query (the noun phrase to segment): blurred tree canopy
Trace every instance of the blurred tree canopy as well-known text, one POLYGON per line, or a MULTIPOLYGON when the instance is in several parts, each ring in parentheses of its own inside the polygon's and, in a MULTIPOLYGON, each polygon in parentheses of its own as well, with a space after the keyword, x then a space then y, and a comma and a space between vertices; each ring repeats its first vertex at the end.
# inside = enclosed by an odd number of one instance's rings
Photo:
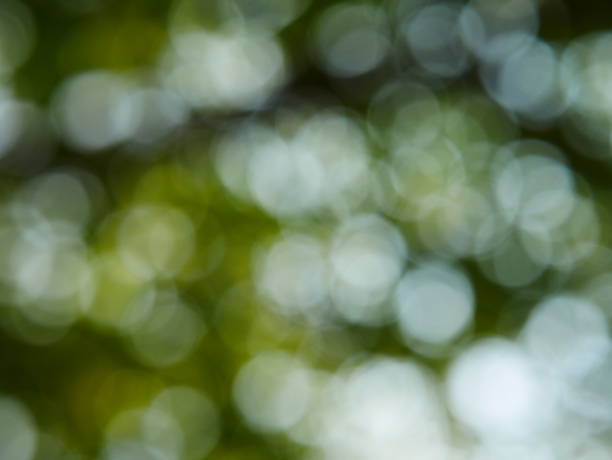
POLYGON ((0 459, 101 459, 217 460, 259 459, 605 459, 612 450, 612 359, 608 324, 612 313, 610 215, 612 80, 612 6, 603 0, 341 1, 295 0, 0 0, 0 459))

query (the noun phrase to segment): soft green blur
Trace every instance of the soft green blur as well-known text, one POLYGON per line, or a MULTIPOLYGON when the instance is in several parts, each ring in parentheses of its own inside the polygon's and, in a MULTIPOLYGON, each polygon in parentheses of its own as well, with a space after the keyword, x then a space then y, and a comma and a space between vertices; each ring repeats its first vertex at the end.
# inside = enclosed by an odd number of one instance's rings
POLYGON ((610 221, 612 158, 612 24, 603 20, 612 11, 606 2, 547 0, 444 1, 192 0, 0 0, 0 460, 98 459, 102 460, 415 459, 421 460, 550 459, 601 460, 612 450, 612 345, 607 327, 612 314, 610 221))

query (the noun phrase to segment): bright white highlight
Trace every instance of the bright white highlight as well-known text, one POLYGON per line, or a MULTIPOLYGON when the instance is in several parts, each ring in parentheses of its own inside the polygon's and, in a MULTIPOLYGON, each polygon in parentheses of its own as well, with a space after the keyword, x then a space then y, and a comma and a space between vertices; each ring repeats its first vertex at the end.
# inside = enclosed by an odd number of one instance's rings
POLYGON ((167 53, 160 67, 160 74, 167 87, 181 96, 187 104, 199 109, 219 110, 253 109, 261 106, 285 80, 286 70, 284 55, 280 45, 276 39, 268 35, 238 28, 234 28, 221 33, 215 33, 199 30, 182 33, 174 37, 174 45, 167 53))
POLYGON ((537 435, 550 421, 552 404, 549 396, 550 391, 540 379, 530 358, 519 346, 501 339, 489 339, 476 344, 458 356, 450 368, 447 380, 447 391, 449 407, 455 416, 482 437, 500 440, 522 439, 537 435))
POLYGON ((607 319, 601 310, 594 304, 578 297, 566 295, 560 295, 543 300, 532 312, 522 332, 522 338, 529 352, 539 361, 541 366, 547 368, 559 378, 576 378, 586 373, 594 366, 603 360, 610 347, 607 319))
POLYGON ((449 458, 448 444, 446 439, 445 422, 435 390, 435 381, 413 362, 381 358, 375 358, 360 365, 346 373, 336 377, 322 397, 320 411, 317 421, 315 442, 329 458, 350 458, 359 460, 376 459, 390 460, 401 458, 440 459, 449 458))
POLYGON ((395 306, 400 327, 405 339, 409 343, 414 340, 436 345, 448 343, 454 339, 467 327, 473 315, 474 303, 472 289, 468 279, 459 271, 443 264, 430 264, 408 272, 399 283, 395 293, 395 306))

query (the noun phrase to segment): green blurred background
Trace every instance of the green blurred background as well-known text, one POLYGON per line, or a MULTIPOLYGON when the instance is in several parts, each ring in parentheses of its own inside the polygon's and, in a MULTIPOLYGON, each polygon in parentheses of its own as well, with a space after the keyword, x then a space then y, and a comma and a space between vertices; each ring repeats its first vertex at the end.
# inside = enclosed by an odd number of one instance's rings
POLYGON ((607 326, 612 313, 610 215, 612 80, 612 8, 607 1, 458 1, 392 0, 379 2, 294 0, 10 0, 0 4, 0 459, 38 459, 421 459, 606 459, 612 450, 612 367, 607 326), (538 391, 555 394, 546 423, 530 411, 544 412, 538 391), (471 412, 478 404, 465 388, 478 384, 485 406, 471 412), (489 361, 477 361, 475 350, 490 353, 489 361), (504 399, 515 400, 517 410, 502 408, 504 399), (507 370, 511 388, 499 387, 507 370), (563 442, 566 432, 580 433, 563 442))

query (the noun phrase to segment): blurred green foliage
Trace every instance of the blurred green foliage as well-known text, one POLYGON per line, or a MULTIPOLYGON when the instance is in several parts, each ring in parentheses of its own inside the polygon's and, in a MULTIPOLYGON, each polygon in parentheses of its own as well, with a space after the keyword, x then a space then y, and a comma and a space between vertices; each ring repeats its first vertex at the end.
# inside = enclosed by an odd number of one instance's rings
MULTIPOLYGON (((255 2, 124 0, 13 0, 0 3, 0 204, 1 305, 0 312, 0 392, 24 402, 36 425, 38 452, 23 450, 10 459, 101 458, 206 458, 223 460, 317 458, 315 443, 299 442, 284 429, 261 429, 237 406, 234 383, 244 365, 264 351, 284 350, 327 376, 377 355, 416 360, 442 380, 459 351, 483 336, 516 337, 538 301, 558 292, 589 292, 589 283, 610 270, 609 120, 605 108, 565 101, 562 90, 549 97, 563 106, 551 117, 531 118, 542 105, 517 106, 486 88, 486 66, 472 49, 449 70, 413 43, 405 46, 403 24, 433 2, 371 2, 384 25, 365 22, 370 34, 348 58, 318 35, 321 17, 342 1, 255 2), (572 218, 557 215, 564 202, 543 203, 543 221, 561 221, 547 234, 529 233, 536 256, 524 253, 524 230, 492 231, 481 252, 470 245, 484 219, 495 213, 495 180, 507 160, 494 154, 513 141, 531 138, 543 140, 510 153, 520 159, 536 153, 555 171, 540 181, 553 189, 560 180, 571 182, 572 218), (457 267, 469 281, 476 311, 447 343, 433 345, 406 338, 397 321, 380 312, 393 309, 393 292, 401 274, 432 259, 457 267), (185 443, 196 454, 138 451, 116 454, 106 450, 114 438, 108 424, 125 411, 149 406, 166 389, 185 386, 199 390, 215 409, 205 422, 210 446, 185 443), (379 216, 363 225, 371 234, 351 248, 338 270, 375 287, 368 290, 358 284, 311 301, 312 279, 299 269, 299 262, 317 261, 318 248, 342 246, 342 224, 360 215, 379 216), (277 158, 253 166, 258 144, 274 150, 279 140, 298 149, 321 148, 321 157, 284 169, 277 158), (291 273, 262 281, 275 244, 286 240, 301 258, 291 273), (394 142, 413 147, 421 141, 434 160, 396 156, 394 142), (383 258, 357 260, 360 246, 378 248, 383 258), (436 200, 447 200, 439 214, 428 214, 426 202, 436 209, 436 200), (513 263, 519 274, 498 272, 513 263), (152 90, 133 102, 130 98, 140 90, 152 90), (395 83, 408 85, 384 96, 395 83), (396 230, 406 245, 392 243, 396 230), (370 263, 376 270, 358 272, 370 263)), ((579 38, 610 29, 610 4, 602 1, 565 2, 539 1, 539 37, 559 55, 579 38)), ((465 4, 451 1, 449 8, 461 9, 465 4)), ((611 305, 599 305, 609 314, 611 305)))

